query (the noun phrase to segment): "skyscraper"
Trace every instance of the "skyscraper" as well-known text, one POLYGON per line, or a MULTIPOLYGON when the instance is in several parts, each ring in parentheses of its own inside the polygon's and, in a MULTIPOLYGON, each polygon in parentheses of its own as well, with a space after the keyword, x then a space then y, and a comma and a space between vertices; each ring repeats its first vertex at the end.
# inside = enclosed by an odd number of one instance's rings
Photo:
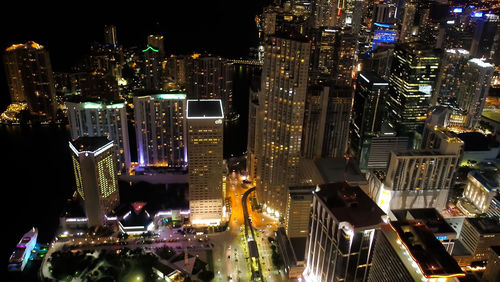
POLYGON ((477 18, 478 22, 473 36, 470 52, 472 57, 478 58, 482 58, 491 59, 494 53, 498 52, 498 43, 498 38, 500 35, 500 30, 499 26, 500 22, 500 16, 493 14, 483 14, 482 17, 477 18), (495 40, 497 41, 495 45, 495 40))
POLYGON ((22 102, 26 103, 29 111, 37 116, 42 120, 52 120, 55 118, 56 106, 55 91, 53 74, 48 52, 43 46, 32 41, 22 44, 15 44, 7 48, 3 56, 8 84, 12 103, 17 103, 22 102))
POLYGON ((141 75, 144 87, 144 89, 149 90, 160 90, 164 87, 163 83, 162 72, 162 62, 160 54, 158 49, 153 48, 152 46, 148 45, 147 48, 142 50, 142 56, 141 75))
POLYGON ((319 185, 313 195, 311 226, 307 239, 306 248, 306 268, 303 274, 312 281, 366 281, 371 265, 374 243, 385 213, 358 187, 351 186, 344 182, 319 185))
POLYGON ((116 26, 112 25, 106 25, 104 28, 104 40, 105 44, 107 44, 115 46, 118 44, 116 26))
POLYGON ((436 83, 436 86, 432 92, 431 105, 453 103, 456 98, 458 93, 460 90, 463 83, 465 83, 464 78, 465 67, 470 56, 468 51, 461 49, 447 49, 444 53, 436 83))
POLYGON ((260 115, 262 127, 261 131, 257 132, 261 149, 257 158, 257 199, 263 205, 264 209, 277 216, 283 215, 285 209, 286 195, 286 187, 294 183, 299 163, 307 84, 310 50, 310 44, 308 40, 292 33, 293 38, 272 36, 266 41, 261 90, 259 94, 259 107, 262 115, 260 115))
POLYGON ((139 165, 144 166, 161 166, 177 168, 185 168, 187 164, 186 132, 185 123, 186 95, 182 93, 167 93, 165 94, 157 94, 137 96, 133 98, 138 158, 139 165))
POLYGON ((187 130, 187 149, 189 161, 189 202, 191 215, 191 223, 194 225, 220 225, 224 213, 223 202, 222 180, 223 160, 223 120, 224 116, 221 100, 213 99, 207 99, 205 100, 187 100, 186 118, 187 130))
POLYGON ((466 123, 467 128, 477 128, 479 123, 491 83, 494 70, 494 66, 491 64, 479 59, 470 59, 464 69, 463 83, 457 96, 457 103, 460 108, 468 112, 466 123))
POLYGON ((104 224, 106 215, 119 205, 119 197, 115 153, 113 146, 113 141, 108 140, 107 137, 80 137, 68 143, 72 153, 72 158, 78 196, 82 199, 85 212, 88 219, 88 226, 100 226, 104 224))
POLYGON ((233 83, 234 65, 221 57, 207 56, 200 56, 193 59, 192 77, 188 86, 187 93, 189 98, 204 99, 221 99, 223 106, 224 112, 226 115, 232 113, 233 91, 233 83))
POLYGON ((346 154, 349 135, 349 123, 352 106, 352 89, 347 86, 336 86, 332 84, 326 86, 317 85, 309 87, 306 103, 306 108, 304 120, 302 144, 302 155, 308 158, 321 157, 330 157, 335 158, 342 157, 346 154))
POLYGON ((65 102, 70 126, 71 138, 74 139, 86 136, 92 137, 97 136, 106 136, 114 142, 115 156, 117 163, 117 167, 118 173, 127 173, 130 166, 130 153, 129 136, 125 103, 119 103, 89 102, 65 102))
POLYGON ((439 69, 440 57, 440 51, 427 47, 421 42, 411 42, 397 45, 394 51, 394 58, 392 64, 391 73, 389 78, 390 96, 387 103, 388 124, 399 132, 410 132, 415 130, 424 124, 426 116, 430 103, 430 98, 439 69))
POLYGON ((160 35, 149 35, 147 39, 147 44, 153 48, 159 51, 160 59, 162 59, 166 56, 165 55, 164 36, 160 35))
POLYGON ((389 86, 389 83, 374 73, 370 72, 362 72, 358 74, 354 98, 354 102, 351 123, 351 134, 350 145, 359 155, 361 148, 361 146, 367 137, 374 136, 382 130, 382 122, 384 114, 385 102, 387 98, 389 86))

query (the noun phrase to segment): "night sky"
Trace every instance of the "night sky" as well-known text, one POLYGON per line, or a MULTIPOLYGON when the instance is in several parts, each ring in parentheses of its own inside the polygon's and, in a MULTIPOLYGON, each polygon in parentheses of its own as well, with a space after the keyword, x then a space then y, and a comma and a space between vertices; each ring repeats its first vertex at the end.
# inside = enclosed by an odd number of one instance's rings
MULTIPOLYGON (((56 4, 47 4, 48 1, 27 2, 23 1, 9 1, 8 9, 1 9, 0 20, 1 33, 0 46, 2 53, 5 48, 15 43, 24 43, 31 40, 43 45, 48 49, 54 72, 68 71, 84 54, 88 53, 92 42, 104 42, 104 24, 115 24, 119 43, 126 47, 136 46, 145 47, 147 35, 154 33, 164 35, 167 54, 186 54, 196 51, 204 51, 231 58, 244 57, 248 56, 248 48, 257 44, 257 33, 254 20, 255 15, 262 11, 262 7, 271 1, 265 0, 211 1, 104 1, 69 1, 56 4), (85 3, 80 6, 74 3, 85 3)), ((9 96, 5 78, 4 67, 0 71, 0 111, 5 108, 9 96)))

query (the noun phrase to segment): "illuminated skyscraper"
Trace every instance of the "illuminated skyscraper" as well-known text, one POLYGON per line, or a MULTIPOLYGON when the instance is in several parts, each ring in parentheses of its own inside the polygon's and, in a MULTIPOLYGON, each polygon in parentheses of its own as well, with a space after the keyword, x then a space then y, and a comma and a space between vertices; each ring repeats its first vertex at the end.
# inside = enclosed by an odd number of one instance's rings
POLYGON ((153 48, 159 51, 160 59, 163 59, 165 56, 164 37, 165 36, 159 35, 149 35, 147 39, 147 44, 153 48))
POLYGON ((55 118, 56 104, 53 74, 48 52, 43 46, 32 41, 29 41, 25 44, 15 44, 7 48, 3 56, 8 84, 12 103, 17 103, 22 102, 26 103, 29 111, 38 116, 43 120, 51 120, 55 118))
POLYGON ((353 111, 351 117, 351 136, 350 145, 359 155, 361 148, 361 146, 367 137, 375 136, 382 128, 382 123, 384 112, 385 102, 387 98, 389 86, 388 82, 372 72, 362 72, 358 74, 354 99, 353 111))
POLYGON ((436 83, 436 86, 433 92, 431 100, 431 105, 442 104, 446 104, 452 102, 456 99, 457 95, 460 90, 462 85, 466 81, 463 81, 465 67, 469 58, 469 52, 463 49, 447 49, 444 53, 436 83))
POLYGON ((77 190, 78 196, 82 199, 85 212, 88 219, 88 226, 102 226, 105 222, 105 216, 119 205, 119 196, 116 165, 115 152, 113 146, 113 141, 108 140, 107 137, 80 137, 68 143, 71 150, 77 190))
POLYGON ((117 37, 117 33, 116 26, 112 25, 106 25, 104 29, 104 40, 105 44, 107 44, 115 46, 118 44, 117 37))
POLYGON ((304 273, 307 281, 366 281, 371 265, 374 244, 385 213, 358 187, 350 186, 345 182, 338 182, 329 184, 319 185, 317 190, 313 194, 311 225, 307 239, 306 248, 306 268, 304 273))
POLYGON ((491 83, 491 81, 494 71, 494 66, 491 64, 479 59, 470 59, 465 67, 461 87, 457 96, 457 105, 468 113, 466 122, 466 126, 473 129, 478 127, 479 123, 491 83))
POLYGON ((429 48, 420 42, 414 42, 397 45, 394 51, 394 58, 392 64, 391 73, 389 79, 389 98, 386 103, 387 107, 388 122, 390 126, 399 132, 412 132, 423 125, 429 108, 431 94, 439 71, 440 53, 438 50, 429 48))
POLYGON ((223 120, 224 116, 221 100, 213 99, 206 100, 187 100, 186 120, 187 122, 187 149, 189 161, 189 199, 191 222, 194 225, 219 225, 224 214, 223 205, 222 176, 223 166, 223 120))
POLYGON ((160 54, 158 49, 153 48, 152 46, 148 45, 146 49, 142 50, 142 55, 141 76, 143 81, 144 89, 149 90, 159 90, 163 89, 162 68, 162 63, 160 54))
POLYGON ((494 53, 498 53, 500 32, 500 16, 493 14, 483 14, 482 17, 478 17, 478 22, 474 33, 470 51, 472 57, 481 58, 485 58, 489 60, 493 57, 494 53))
POLYGON ((193 61, 192 77, 190 80, 190 84, 188 87, 188 98, 205 99, 221 99, 222 101, 224 112, 226 115, 232 112, 233 90, 233 83, 234 65, 223 58, 210 56, 202 56, 194 58, 193 61))
POLYGON ((71 138, 74 139, 86 136, 92 137, 97 136, 106 136, 114 142, 115 153, 115 157, 117 161, 117 167, 118 173, 127 173, 130 166, 130 150, 126 108, 124 103, 107 104, 102 102, 65 102, 70 126, 71 138))
POLYGON ((185 142, 185 115, 186 95, 182 93, 169 93, 165 94, 157 94, 138 96, 133 98, 138 158, 139 165, 144 166, 164 166, 180 168, 185 168, 187 164, 187 154, 185 142))
POLYGON ((265 53, 261 84, 261 90, 259 94, 259 109, 262 114, 257 116, 261 119, 262 126, 260 132, 256 132, 261 146, 257 158, 257 196, 258 200, 268 212, 278 216, 284 214, 286 199, 286 187, 295 182, 298 168, 300 155, 305 102, 307 87, 310 50, 310 43, 306 38, 301 39, 300 35, 294 35, 294 39, 273 36, 268 39, 265 46, 265 53))

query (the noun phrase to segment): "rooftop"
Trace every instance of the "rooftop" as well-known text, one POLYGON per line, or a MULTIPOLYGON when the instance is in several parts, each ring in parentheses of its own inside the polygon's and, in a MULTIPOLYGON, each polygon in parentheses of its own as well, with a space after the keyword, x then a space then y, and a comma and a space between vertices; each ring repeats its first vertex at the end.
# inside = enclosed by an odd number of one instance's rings
POLYGON ((382 223, 382 216, 385 214, 375 202, 371 199, 357 186, 351 186, 345 182, 335 182, 337 183, 323 184, 319 185, 319 191, 315 191, 314 193, 326 206, 332 213, 338 222, 349 222, 355 228, 371 228, 382 223))
POLYGON ((496 235, 500 234, 500 223, 499 218, 485 217, 481 218, 466 218, 466 222, 467 220, 479 233, 483 235, 488 234, 496 234, 496 235))
POLYGON ((187 100, 187 119, 216 119, 223 118, 224 116, 222 107, 222 103, 220 99, 209 99, 205 100, 187 100))
POLYGON ((31 48, 39 50, 43 49, 45 48, 41 45, 37 43, 32 41, 28 41, 27 43, 23 44, 14 44, 7 48, 6 47, 6 51, 11 51, 21 49, 26 49, 31 48))
POLYGON ((365 71, 358 74, 358 81, 364 81, 372 86, 377 86, 384 87, 382 86, 388 87, 388 81, 387 81, 379 76, 375 73, 370 71, 365 71))
POLYGON ((70 142, 70 143, 76 151, 81 152, 87 151, 94 152, 102 148, 110 143, 112 143, 106 136, 92 137, 84 136, 86 137, 79 137, 76 139, 70 142))
POLYGON ((347 164, 345 158, 319 158, 314 160, 314 164, 315 163, 322 177, 326 183, 340 182, 345 180, 351 183, 357 183, 366 181, 359 170, 353 161, 348 161, 347 164))
POLYGON ((456 234, 455 230, 448 224, 437 210, 433 208, 420 208, 418 209, 411 209, 391 210, 392 214, 396 217, 398 221, 406 221, 415 219, 422 220, 427 226, 434 234, 451 233, 456 234))
POLYGON ((398 238, 406 248, 411 255, 412 259, 417 263, 424 276, 428 278, 438 278, 443 276, 447 276, 451 277, 456 276, 465 276, 458 264, 450 255, 428 227, 420 220, 410 220, 405 222, 398 221, 390 222, 390 225, 394 231, 396 231, 398 238))

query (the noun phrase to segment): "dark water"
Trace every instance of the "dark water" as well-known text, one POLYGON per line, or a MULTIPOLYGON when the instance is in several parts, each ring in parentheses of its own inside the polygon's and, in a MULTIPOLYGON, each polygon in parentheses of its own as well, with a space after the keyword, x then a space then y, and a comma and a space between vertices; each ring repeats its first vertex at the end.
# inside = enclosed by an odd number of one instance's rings
MULTIPOLYGON (((72 165, 68 148, 69 132, 65 126, 35 126, 31 127, 11 126, 0 125, 0 153, 2 165, 0 172, 2 192, 3 219, 2 262, 1 266, 6 273, 9 257, 19 240, 30 228, 35 227, 39 228, 38 242, 50 242, 55 234, 58 224, 58 216, 62 209, 65 199, 71 195, 75 187, 72 171, 72 165)), ((30 277, 20 276, 15 276, 17 280, 30 281, 30 277)))

